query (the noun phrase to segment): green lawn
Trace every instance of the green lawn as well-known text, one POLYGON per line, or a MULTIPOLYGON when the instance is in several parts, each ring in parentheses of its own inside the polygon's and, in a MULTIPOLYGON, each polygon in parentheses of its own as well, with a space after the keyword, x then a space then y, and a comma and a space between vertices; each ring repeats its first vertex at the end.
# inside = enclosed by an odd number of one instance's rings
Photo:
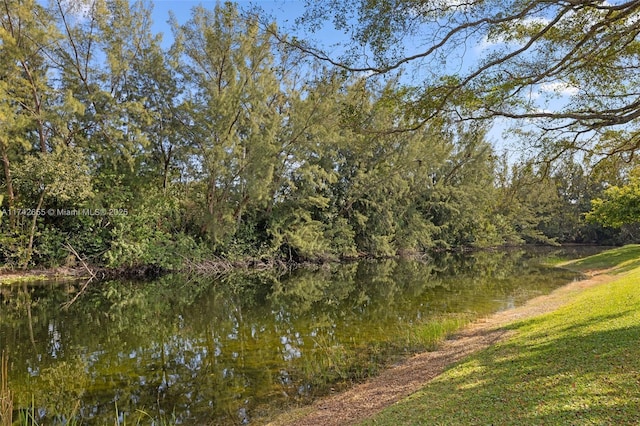
POLYGON ((515 323, 510 327, 518 332, 515 336, 504 342, 481 352, 448 370, 417 393, 387 409, 375 418, 362 424, 390 425, 640 425, 640 246, 628 246, 572 263, 571 267, 583 270, 614 268, 621 275, 613 281, 580 293, 566 306, 552 313, 515 323))
POLYGON ((629 245, 622 247, 606 251, 599 254, 580 259, 574 260, 556 265, 583 272, 615 268, 612 273, 620 273, 628 271, 640 266, 640 245, 629 245))

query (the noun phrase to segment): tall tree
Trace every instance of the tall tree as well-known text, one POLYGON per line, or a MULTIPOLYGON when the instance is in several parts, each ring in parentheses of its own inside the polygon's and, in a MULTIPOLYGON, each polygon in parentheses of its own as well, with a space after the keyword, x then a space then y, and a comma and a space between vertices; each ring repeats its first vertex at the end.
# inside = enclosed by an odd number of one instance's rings
POLYGON ((65 110, 65 123, 58 130, 66 143, 90 148, 97 166, 128 174, 136 167, 137 156, 143 151, 147 141, 144 129, 150 122, 150 117, 144 107, 143 96, 137 89, 133 75, 136 67, 142 60, 143 50, 155 42, 150 27, 150 5, 142 0, 131 3, 123 0, 110 1, 100 0, 88 2, 70 2, 62 0, 53 0, 50 8, 63 35, 51 50, 57 70, 59 90, 65 95, 69 105, 65 110))
POLYGON ((11 91, 9 99, 19 106, 30 121, 29 131, 34 134, 34 146, 41 152, 46 152, 49 147, 48 142, 50 134, 48 123, 53 112, 47 106, 52 104, 48 75, 48 67, 45 49, 57 38, 57 32, 50 15, 42 5, 35 1, 27 0, 4 0, 0 17, 2 29, 3 79, 7 84, 11 91))
POLYGON ((511 237, 511 242, 516 242, 517 239, 530 243, 556 243, 555 239, 556 235, 549 237, 542 231, 555 219, 554 215, 559 204, 559 195, 555 184, 542 167, 537 167, 531 159, 524 159, 514 162, 503 161, 497 177, 499 191, 498 196, 498 201, 495 208, 495 214, 506 219, 515 232, 511 237))
POLYGON ((279 84, 274 69, 274 61, 269 34, 261 30, 257 20, 243 17, 232 3, 218 4, 211 11, 200 6, 194 9, 190 20, 183 25, 174 24, 175 45, 173 54, 181 57, 180 73, 188 83, 186 98, 190 109, 187 121, 192 127, 192 141, 200 173, 197 177, 205 186, 205 203, 204 224, 214 241, 222 241, 233 233, 244 212, 252 205, 263 205, 268 202, 276 159, 275 135, 282 123, 276 107, 281 100, 279 84))
MULTIPOLYGON (((0 148, 4 171, 4 182, 7 192, 10 210, 15 206, 17 195, 12 180, 12 156, 35 149, 45 153, 50 147, 50 121, 55 116, 49 107, 55 101, 49 83, 46 49, 57 37, 57 32, 51 18, 43 6, 37 2, 28 0, 4 0, 0 6, 0 148)), ((14 217, 10 222, 12 227, 15 222, 14 217)))
POLYGON ((271 247, 293 257, 303 258, 323 256, 330 254, 346 255, 355 253, 351 232, 343 218, 337 217, 338 206, 342 199, 336 188, 343 160, 338 154, 340 149, 349 144, 351 133, 340 125, 341 107, 346 99, 343 89, 350 84, 344 77, 311 63, 306 64, 307 70, 296 67, 285 60, 281 67, 284 75, 280 77, 284 99, 279 111, 283 118, 282 125, 277 135, 279 151, 271 204, 268 208, 267 217, 271 247))

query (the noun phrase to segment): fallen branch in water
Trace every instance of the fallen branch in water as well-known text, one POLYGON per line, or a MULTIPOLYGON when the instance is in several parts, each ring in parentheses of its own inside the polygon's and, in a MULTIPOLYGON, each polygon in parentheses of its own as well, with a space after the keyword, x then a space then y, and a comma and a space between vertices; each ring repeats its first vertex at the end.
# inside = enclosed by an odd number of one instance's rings
POLYGON ((297 264, 287 263, 278 259, 248 259, 231 261, 218 257, 197 262, 192 261, 184 257, 183 267, 181 271, 190 274, 216 277, 225 275, 237 270, 246 271, 252 271, 256 272, 270 270, 274 269, 282 271, 288 271, 303 264, 297 264))
POLYGON ((84 260, 78 253, 69 243, 65 243, 64 246, 65 249, 75 256, 78 261, 82 264, 84 269, 89 273, 90 277, 91 280, 96 278, 96 274, 94 270, 90 268, 84 260))
POLYGON ((90 282, 96 278, 96 272, 88 266, 84 260, 79 254, 69 243, 65 243, 64 248, 76 257, 77 260, 82 264, 84 268, 90 275, 89 279, 85 282, 83 286, 70 301, 69 301, 62 305, 64 309, 68 309, 84 292, 88 286, 90 282))
POLYGON ((88 286, 91 281, 93 281, 93 277, 91 277, 85 282, 83 286, 70 301, 67 302, 62 305, 63 309, 68 309, 84 292, 88 286))
POLYGON ((221 275, 230 272, 235 266, 230 262, 221 258, 216 258, 198 262, 194 262, 188 259, 185 259, 185 269, 190 273, 198 275, 221 275))

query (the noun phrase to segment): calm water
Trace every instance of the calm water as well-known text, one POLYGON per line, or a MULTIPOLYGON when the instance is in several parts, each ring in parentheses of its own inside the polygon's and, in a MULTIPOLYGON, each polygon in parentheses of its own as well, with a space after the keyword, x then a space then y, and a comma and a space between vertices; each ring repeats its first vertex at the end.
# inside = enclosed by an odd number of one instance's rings
MULTIPOLYGON (((9 355, 9 386, 14 392, 15 408, 34 407, 39 424, 65 423, 71 416, 85 424, 114 424, 116 419, 127 424, 174 424, 228 424, 259 423, 274 412, 311 401, 314 397, 367 377, 398 356, 429 348, 432 336, 479 315, 514 306, 576 278, 574 272, 543 266, 539 260, 551 253, 518 250, 445 257, 427 262, 405 261, 366 261, 313 271, 299 270, 283 277, 272 273, 248 275, 234 274, 219 280, 170 276, 146 283, 115 281, 95 283, 67 310, 60 307, 76 293, 81 283, 25 285, 0 288, 0 348, 9 355)), ((567 252, 553 252, 551 256, 566 256, 567 252)))

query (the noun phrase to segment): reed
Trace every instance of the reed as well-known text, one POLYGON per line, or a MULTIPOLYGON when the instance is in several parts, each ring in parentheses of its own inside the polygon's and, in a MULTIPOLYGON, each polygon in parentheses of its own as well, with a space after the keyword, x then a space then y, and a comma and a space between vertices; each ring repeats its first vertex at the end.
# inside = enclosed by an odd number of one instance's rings
POLYGON ((430 320, 409 329, 406 338, 406 345, 413 350, 418 351, 425 350, 434 350, 440 343, 465 326, 475 317, 471 314, 460 313, 462 314, 445 314, 435 317, 430 320))
POLYGON ((0 426, 11 426, 13 422, 12 413, 13 415, 13 396, 8 384, 8 357, 3 350, 0 359, 0 426))

